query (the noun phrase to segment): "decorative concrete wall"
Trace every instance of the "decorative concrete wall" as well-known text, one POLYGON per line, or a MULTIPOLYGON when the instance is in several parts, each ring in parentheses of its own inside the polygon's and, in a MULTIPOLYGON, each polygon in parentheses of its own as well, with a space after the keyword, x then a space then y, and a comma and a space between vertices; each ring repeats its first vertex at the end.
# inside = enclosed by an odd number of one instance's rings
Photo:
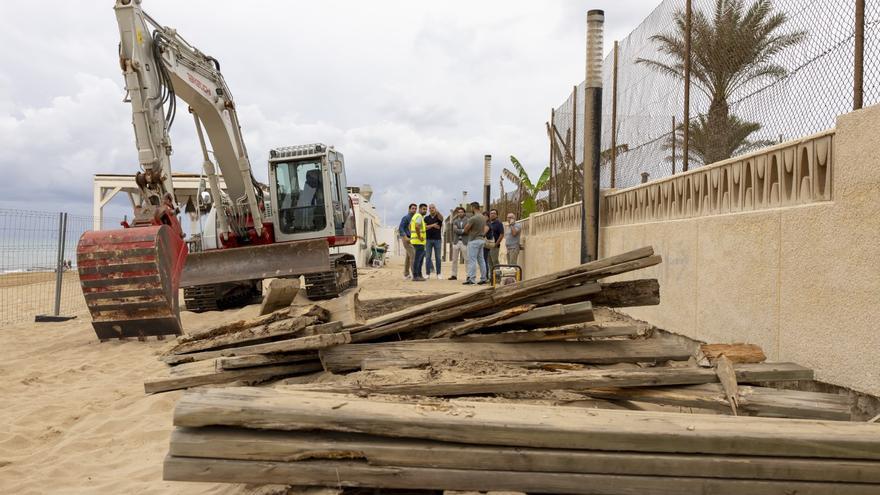
MULTIPOLYGON (((663 258, 663 264, 618 278, 659 278, 661 290, 660 306, 627 309, 629 314, 665 329, 707 342, 747 342, 761 345, 771 360, 796 362, 815 369, 819 380, 880 396, 880 105, 839 117, 836 129, 628 189, 603 194, 600 254, 605 257, 651 244, 663 258)), ((577 265, 579 258, 580 204, 574 204, 548 212, 532 214, 525 229, 524 269, 526 279, 577 265)))
POLYGON ((520 263, 523 267, 524 278, 530 278, 575 266, 580 262, 580 222, 581 216, 580 203, 576 203, 545 212, 536 212, 523 222, 523 241, 524 249, 520 256, 520 263))

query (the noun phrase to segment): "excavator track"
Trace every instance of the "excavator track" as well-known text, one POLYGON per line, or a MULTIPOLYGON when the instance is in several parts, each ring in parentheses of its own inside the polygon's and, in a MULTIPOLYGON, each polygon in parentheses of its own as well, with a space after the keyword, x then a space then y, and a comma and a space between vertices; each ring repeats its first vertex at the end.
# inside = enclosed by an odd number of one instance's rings
POLYGON ((328 299, 336 297, 348 288, 357 286, 357 267, 355 258, 349 254, 330 254, 331 271, 305 275, 306 295, 312 300, 328 299))
POLYGON ((252 281, 212 284, 189 287, 184 287, 184 301, 186 310, 194 312, 216 311, 241 307, 246 305, 260 302, 262 292, 260 280, 252 281))
POLYGON ((86 303, 92 317, 92 323, 99 340, 134 338, 143 340, 148 336, 180 335, 182 330, 179 314, 178 291, 179 275, 187 253, 186 246, 167 224, 108 231, 90 231, 83 234, 77 246, 77 262, 79 277, 86 303))

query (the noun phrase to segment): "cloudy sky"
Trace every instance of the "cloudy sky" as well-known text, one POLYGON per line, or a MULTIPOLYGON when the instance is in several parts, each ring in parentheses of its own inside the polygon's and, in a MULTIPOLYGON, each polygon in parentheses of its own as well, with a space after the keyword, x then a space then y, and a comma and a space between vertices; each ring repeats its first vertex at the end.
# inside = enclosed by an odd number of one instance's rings
MULTIPOLYGON (((333 144, 345 154, 350 185, 372 184, 375 204, 393 223, 409 202, 435 202, 445 209, 466 190, 473 196, 482 188, 482 155, 493 154, 493 189, 496 194, 499 172, 513 154, 535 175, 547 162, 548 149, 544 125, 551 107, 557 106, 584 77, 585 16, 588 9, 599 8, 606 12, 606 47, 632 30, 657 4, 658 0, 481 0, 430 2, 406 0, 354 1, 330 0, 296 1, 144 0, 145 10, 161 23, 175 28, 201 50, 219 59, 236 102, 256 177, 265 181, 267 152, 272 147, 313 142, 333 144)), ((118 33, 111 0, 59 0, 48 2, 0 2, 0 192, 0 207, 91 214, 93 173, 135 173, 137 166, 129 105, 122 103, 123 83, 117 60, 118 33)), ((201 157, 191 121, 182 109, 172 129, 174 171, 200 172, 201 157)), ((127 200, 119 195, 104 214, 112 217, 130 213, 127 200)))

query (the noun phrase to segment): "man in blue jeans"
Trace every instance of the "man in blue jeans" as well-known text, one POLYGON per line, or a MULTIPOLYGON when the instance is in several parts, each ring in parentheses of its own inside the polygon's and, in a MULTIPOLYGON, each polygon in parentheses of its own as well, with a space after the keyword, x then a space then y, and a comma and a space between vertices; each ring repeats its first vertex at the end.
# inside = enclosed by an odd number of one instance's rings
POLYGON ((428 207, 429 214, 424 218, 426 233, 426 242, 427 278, 431 278, 432 273, 436 273, 436 278, 441 280, 441 257, 443 216, 436 208, 435 204, 430 204, 428 207), (432 261, 432 251, 434 256, 432 261), (434 261, 436 264, 436 272, 435 268, 434 261))
POLYGON ((472 285, 476 283, 482 285, 487 283, 487 270, 483 250, 485 245, 486 219, 481 213, 479 203, 475 202, 470 204, 472 214, 465 226, 464 231, 467 236, 467 279, 463 285, 472 285), (479 266, 481 277, 479 282, 475 282, 477 265, 479 266))

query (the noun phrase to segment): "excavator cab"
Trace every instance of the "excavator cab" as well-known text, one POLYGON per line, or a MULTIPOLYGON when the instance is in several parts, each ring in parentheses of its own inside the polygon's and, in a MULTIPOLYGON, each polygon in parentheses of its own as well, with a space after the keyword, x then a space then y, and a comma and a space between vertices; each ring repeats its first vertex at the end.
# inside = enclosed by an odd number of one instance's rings
MULTIPOLYGON (((277 148, 270 151, 269 176, 272 211, 269 215, 273 222, 275 240, 280 243, 313 239, 326 239, 328 247, 351 245, 357 240, 353 205, 347 192, 344 159, 342 153, 320 143, 277 148)), ((330 270, 318 273, 305 274, 306 292, 309 297, 315 299, 334 297, 347 288, 357 284, 356 259, 349 254, 335 253, 330 255, 330 270)))
POLYGON ((285 147, 271 150, 269 164, 269 177, 271 196, 271 203, 274 207, 271 216, 274 225, 276 242, 292 241, 319 238, 326 238, 330 247, 354 244, 356 235, 353 208, 347 193, 343 155, 333 148, 318 143, 306 145, 285 147))

